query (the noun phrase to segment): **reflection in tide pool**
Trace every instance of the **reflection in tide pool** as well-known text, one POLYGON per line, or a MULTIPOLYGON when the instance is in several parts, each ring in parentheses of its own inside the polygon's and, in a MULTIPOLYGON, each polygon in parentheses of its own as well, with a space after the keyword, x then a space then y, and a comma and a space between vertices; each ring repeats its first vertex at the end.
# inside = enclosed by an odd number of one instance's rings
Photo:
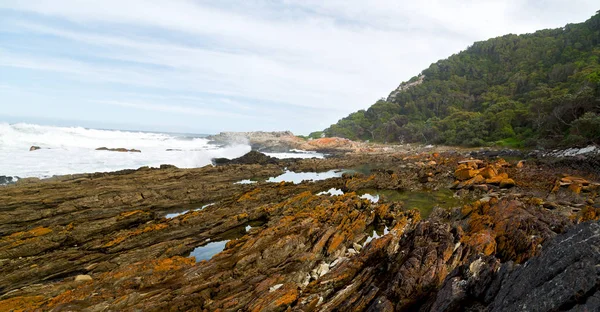
POLYGON ((367 199, 374 203, 376 203, 378 202, 380 198, 378 194, 377 195, 373 195, 366 193, 359 197, 362 199, 367 199))
POLYGON ((253 181, 248 179, 244 179, 234 183, 235 184, 250 184, 257 183, 257 181, 253 181))
POLYGON ((309 151, 292 149, 290 152, 284 153, 265 153, 265 155, 281 159, 290 158, 316 158, 320 159, 324 158, 325 154, 320 153, 313 151, 309 151))
POLYGON ((381 232, 380 230, 379 234, 376 229, 373 229, 372 235, 368 237, 367 238, 364 243, 364 245, 368 244, 369 243, 374 239, 378 238, 389 233, 389 230, 387 226, 385 226, 381 232))
POLYGON ((370 196, 378 198, 376 199, 384 198, 389 202, 397 201, 403 203, 404 209, 411 209, 415 208, 419 210, 422 218, 427 218, 432 211, 434 207, 448 208, 460 206, 462 202, 460 198, 455 198, 452 190, 444 189, 433 191, 404 191, 394 190, 372 189, 363 189, 356 192, 363 198, 363 196, 370 196))
POLYGON ((334 188, 332 188, 326 191, 323 191, 319 193, 316 194, 318 195, 324 195, 339 196, 344 195, 344 192, 342 190, 334 188))
POLYGON ((331 178, 341 177, 345 170, 332 170, 324 172, 294 172, 287 170, 284 173, 276 177, 272 177, 267 180, 267 182, 281 182, 283 181, 288 182, 292 182, 298 184, 305 180, 312 181, 324 180, 331 178))
POLYGON ((209 260, 216 254, 224 250, 227 243, 231 240, 240 238, 248 233, 252 228, 257 227, 264 225, 266 221, 262 220, 256 220, 230 230, 215 238, 216 241, 207 244, 202 246, 197 247, 191 252, 189 256, 194 256, 197 262, 204 260, 209 260))
POLYGON ((229 240, 224 241, 212 242, 200 247, 195 248, 189 255, 195 257, 197 262, 204 260, 209 260, 214 255, 222 251, 229 240))
MULTIPOLYGON (((176 212, 165 215, 165 218, 170 219, 174 218, 180 215, 182 215, 190 211, 190 210, 183 210, 185 211, 176 212)), ((207 204, 202 206, 202 207, 194 209, 192 209, 192 211, 198 211, 210 206, 214 205, 216 203, 211 203, 207 204)))

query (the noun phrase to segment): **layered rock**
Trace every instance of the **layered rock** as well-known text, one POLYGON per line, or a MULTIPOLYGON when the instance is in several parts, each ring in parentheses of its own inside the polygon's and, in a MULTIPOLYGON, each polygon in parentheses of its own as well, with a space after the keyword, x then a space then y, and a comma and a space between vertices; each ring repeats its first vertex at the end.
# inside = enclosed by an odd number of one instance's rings
MULTIPOLYGON (((487 191, 489 185, 493 185, 502 188, 509 188, 516 185, 515 181, 509 177, 507 173, 502 169, 511 165, 502 159, 492 163, 487 164, 480 160, 470 159, 472 160, 467 160, 459 161, 459 165, 455 170, 454 175, 457 179, 451 187, 457 189, 477 187, 487 191)), ((522 165, 518 166, 522 168, 522 165)))
POLYGON ((600 224, 596 221, 581 224, 562 234, 555 237, 546 244, 538 257, 533 257, 522 266, 511 261, 502 263, 496 258, 492 256, 475 257, 449 274, 444 283, 434 298, 430 299, 432 311, 462 311, 466 310, 497 311, 600 311, 600 293, 597 286, 600 281, 597 265, 600 261, 600 224))
POLYGON ((235 163, 184 170, 170 166, 97 174, 73 175, 3 187, 0 197, 0 310, 97 310, 318 311, 347 310, 364 311, 559 310, 596 308, 598 277, 598 220, 600 214, 595 191, 574 192, 563 186, 559 192, 550 193, 557 172, 568 172, 569 177, 583 177, 588 183, 572 178, 570 182, 590 186, 598 178, 557 166, 553 172, 532 161, 521 167, 501 161, 467 160, 455 153, 402 154, 398 153, 349 155, 343 158, 269 162, 266 156, 253 153, 235 163), (455 193, 470 204, 436 208, 426 220, 415 210, 408 210, 402 202, 383 198, 376 204, 353 193, 362 189, 413 191, 445 189, 457 178, 483 180, 455 193), (241 179, 276 176, 286 168, 297 170, 323 170, 352 167, 367 164, 369 169, 318 182, 235 184, 241 179), (219 243, 223 250, 202 261, 189 256, 193 249, 219 243), (499 177, 519 182, 509 189, 487 180, 499 177), (343 196, 316 195, 331 188, 343 190, 343 196), (183 214, 165 218, 175 208, 183 214))

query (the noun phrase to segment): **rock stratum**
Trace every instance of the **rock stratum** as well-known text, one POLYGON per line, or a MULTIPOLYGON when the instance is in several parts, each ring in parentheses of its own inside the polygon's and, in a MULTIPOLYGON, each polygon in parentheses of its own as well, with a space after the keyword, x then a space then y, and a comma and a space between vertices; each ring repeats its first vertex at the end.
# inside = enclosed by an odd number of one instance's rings
POLYGON ((597 311, 600 307, 600 234, 597 173, 570 165, 568 161, 548 162, 542 160, 508 161, 496 158, 470 159, 465 152, 392 152, 356 153, 337 158, 278 161, 255 154, 214 167, 180 169, 170 166, 106 173, 71 175, 46 180, 20 181, 0 188, 0 311, 597 311), (450 192, 427 214, 418 204, 383 195, 375 202, 358 196, 366 191, 405 194, 450 192), (355 168, 339 177, 318 181, 268 183, 264 180, 287 171, 319 171, 355 168), (197 247, 215 246, 221 244, 223 250, 202 260, 191 255, 197 247), (332 188, 344 191, 342 196, 318 195, 332 188), (242 179, 258 179, 256 184, 239 184, 242 179))

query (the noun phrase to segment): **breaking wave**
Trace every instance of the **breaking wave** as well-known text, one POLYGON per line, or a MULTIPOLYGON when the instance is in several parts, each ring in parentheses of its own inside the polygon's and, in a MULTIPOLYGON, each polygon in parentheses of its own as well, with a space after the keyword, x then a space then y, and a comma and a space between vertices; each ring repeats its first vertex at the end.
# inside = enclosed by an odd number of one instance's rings
POLYGON ((79 127, 59 127, 20 123, 16 124, 0 123, 0 175, 24 177, 38 177, 42 178, 58 175, 91 172, 102 172, 138 168, 144 166, 156 167, 162 164, 170 164, 182 168, 191 168, 204 166, 211 163, 211 159, 217 157, 236 158, 250 151, 250 145, 240 144, 222 147, 208 144, 208 140, 201 135, 90 129, 79 127), (98 151, 98 147, 137 149, 142 153, 98 151), (30 146, 39 146, 40 150, 30 151, 30 146))

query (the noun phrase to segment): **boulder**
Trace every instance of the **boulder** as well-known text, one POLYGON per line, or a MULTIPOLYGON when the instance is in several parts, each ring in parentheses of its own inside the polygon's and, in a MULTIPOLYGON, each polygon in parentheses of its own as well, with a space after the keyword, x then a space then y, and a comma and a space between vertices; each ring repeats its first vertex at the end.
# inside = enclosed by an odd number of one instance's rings
POLYGON ((472 169, 468 168, 463 168, 465 169, 460 169, 456 170, 454 174, 457 179, 461 181, 468 180, 474 177, 478 174, 479 171, 477 170, 472 169))
POLYGON ((31 146, 29 150, 29 151, 33 151, 41 149, 41 147, 37 146, 31 146))
POLYGON ((75 281, 78 282, 82 282, 89 281, 93 280, 91 276, 89 275, 78 275, 75 277, 75 281))
POLYGON ((497 170, 492 166, 487 166, 479 172, 485 179, 490 179, 496 177, 498 174, 497 170))

